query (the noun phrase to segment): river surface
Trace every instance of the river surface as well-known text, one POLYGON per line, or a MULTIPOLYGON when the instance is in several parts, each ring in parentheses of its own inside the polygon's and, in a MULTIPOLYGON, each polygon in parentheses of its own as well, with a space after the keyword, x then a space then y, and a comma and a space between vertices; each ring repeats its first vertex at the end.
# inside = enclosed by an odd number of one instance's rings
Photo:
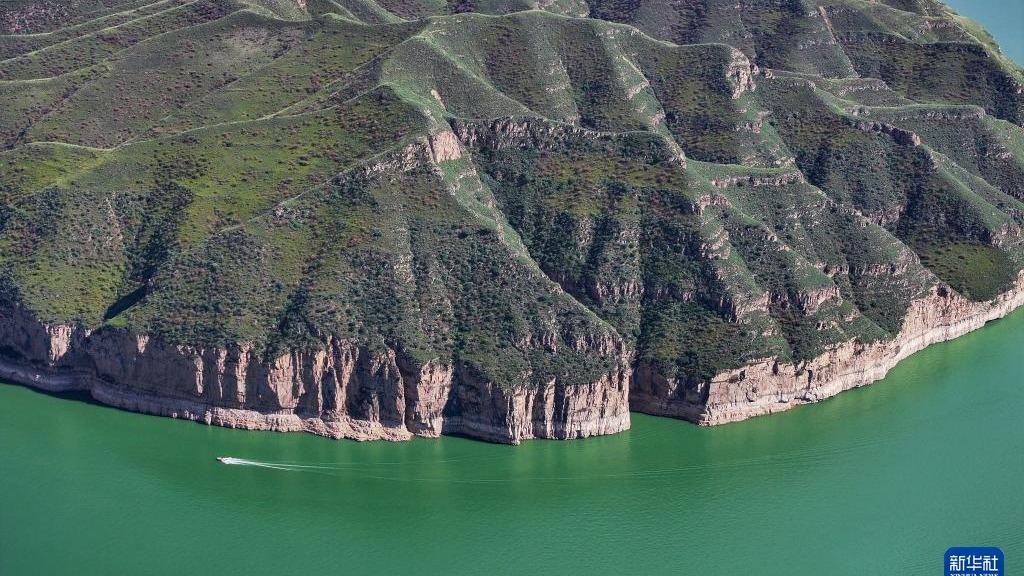
MULTIPOLYGON (((1024 310, 961 339, 929 348, 900 364, 882 382, 789 412, 711 429, 635 414, 630 432, 574 442, 534 441, 515 448, 455 438, 392 444, 337 441, 299 434, 236 431, 135 414, 95 405, 82 397, 60 398, 0 382, 0 574, 275 574, 662 574, 748 575, 942 574, 943 552, 949 546, 1001 546, 1011 567, 1024 561, 1024 317, 1024 310), (216 456, 243 458, 246 463, 225 466, 216 456)), ((957 0, 950 4, 992 30, 1009 56, 1024 62, 1024 2, 957 0)))
POLYGON ((1024 18, 1024 0, 946 0, 946 3, 959 13, 976 21, 995 37, 1004 53, 1018 63, 1024 62, 1024 18))
POLYGON ((898 365, 887 379, 815 405, 717 428, 701 428, 679 421, 635 415, 630 432, 573 442, 533 441, 515 448, 452 437, 392 444, 337 441, 307 435, 238 431, 125 412, 73 399, 54 397, 14 385, 0 385, 0 574, 401 574, 551 574, 941 574, 944 549, 956 545, 1000 545, 1013 565, 1024 561, 1024 310, 961 339, 931 347, 898 365), (246 458, 250 464, 224 465, 216 456, 246 458))

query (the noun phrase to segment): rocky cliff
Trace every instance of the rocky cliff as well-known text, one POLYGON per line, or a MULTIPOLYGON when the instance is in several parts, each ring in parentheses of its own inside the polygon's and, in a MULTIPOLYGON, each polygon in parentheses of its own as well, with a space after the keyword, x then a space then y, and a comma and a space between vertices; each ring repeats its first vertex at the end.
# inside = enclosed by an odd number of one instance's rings
POLYGON ((398 439, 452 433, 512 444, 528 438, 576 438, 626 429, 630 409, 714 424, 781 410, 876 380, 907 354, 981 325, 1020 304, 1024 250, 1024 74, 980 29, 937 2, 779 1, 651 0, 523 3, 239 0, 79 2, 17 0, 0 17, 0 353, 5 378, 53 390, 81 389, 107 404, 234 427, 308 431, 333 437, 398 439))
POLYGON ((209 349, 172 346, 124 330, 106 329, 94 334, 70 325, 44 325, 21 310, 0 316, 0 377, 51 392, 85 390, 98 402, 128 410, 248 430, 303 431, 329 437, 362 440, 396 440, 454 434, 513 445, 531 438, 570 439, 614 433, 629 429, 629 410, 684 419, 703 425, 716 425, 781 411, 821 400, 880 379, 901 360, 930 345, 959 337, 1024 306, 1024 271, 1012 289, 987 302, 972 302, 947 289, 934 288, 928 296, 913 302, 898 336, 889 341, 841 343, 817 358, 790 364, 773 357, 723 372, 689 391, 643 364, 631 368, 627 351, 619 348, 618 368, 587 384, 568 386, 552 381, 543 386, 506 388, 483 380, 469 371, 432 361, 417 366, 392 349, 375 352, 346 341, 330 340, 320 351, 288 353, 268 361, 258 357, 248 345, 209 349))
POLYGON ((627 355, 619 349, 621 364, 594 382, 568 386, 554 379, 542 386, 507 387, 486 381, 469 370, 431 361, 419 365, 391 349, 373 351, 345 340, 328 340, 322 349, 306 352, 295 351, 270 359, 260 358, 248 345, 204 349, 168 345, 152 338, 117 329, 105 329, 93 333, 66 325, 46 325, 21 312, 0 316, 1 377, 48 391, 85 390, 101 403, 133 411, 193 420, 215 425, 255 430, 304 431, 324 436, 362 440, 409 440, 413 435, 435 437, 443 433, 464 435, 490 441, 515 444, 530 438, 571 439, 622 431, 629 428, 628 393, 631 381, 627 355))
POLYGON ((630 397, 632 410, 654 415, 681 418, 703 425, 716 425, 786 410, 802 404, 817 402, 849 389, 863 386, 881 379, 900 361, 932 344, 956 338, 983 326, 988 322, 1005 316, 1024 304, 1024 272, 1011 289, 988 302, 971 302, 945 288, 933 288, 927 297, 912 302, 900 331, 894 339, 867 343, 854 340, 838 344, 819 356, 797 363, 781 362, 773 357, 720 373, 690 391, 644 366, 638 367, 630 397))

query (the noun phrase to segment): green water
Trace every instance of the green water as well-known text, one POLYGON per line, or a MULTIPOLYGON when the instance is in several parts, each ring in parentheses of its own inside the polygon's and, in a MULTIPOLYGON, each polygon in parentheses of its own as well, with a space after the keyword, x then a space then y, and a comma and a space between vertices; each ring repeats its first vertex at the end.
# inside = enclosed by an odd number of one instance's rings
POLYGON ((951 545, 1001 545, 1012 566, 1024 559, 1024 312, 913 356, 878 384, 782 414, 706 430, 674 420, 636 416, 631 432, 575 442, 535 441, 515 448, 453 438, 394 444, 335 441, 306 435, 244 432, 134 414, 0 384, 0 574, 231 573, 269 574, 520 573, 613 574, 941 574, 943 551, 951 545), (218 454, 289 465, 282 469, 218 464, 218 454))
MULTIPOLYGON (((542 574, 942 574, 942 552, 953 544, 1002 546, 1012 568, 1024 559, 1024 311, 975 333, 914 355, 876 385, 786 413, 707 430, 681 422, 634 415, 633 429, 620 435, 566 443, 539 441, 512 448, 453 438, 399 444, 338 442, 305 435, 242 432, 132 414, 0 383, 0 575, 43 574, 393 574, 397 573, 542 574), (221 465, 213 458, 225 455, 278 464, 278 468, 221 465)), ((1009 56, 1024 62, 1024 3, 998 0, 956 0, 950 4, 992 30, 1009 56)))

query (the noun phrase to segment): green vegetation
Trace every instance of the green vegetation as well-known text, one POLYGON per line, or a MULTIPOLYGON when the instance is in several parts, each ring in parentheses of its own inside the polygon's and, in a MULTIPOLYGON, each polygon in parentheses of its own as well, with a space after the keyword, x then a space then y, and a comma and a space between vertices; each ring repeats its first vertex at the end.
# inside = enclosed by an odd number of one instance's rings
POLYGON ((927 249, 922 250, 921 259, 924 264, 934 270, 936 274, 948 281, 952 287, 970 297, 978 300, 991 298, 1007 288, 1014 279, 1008 270, 1012 269, 1005 253, 990 246, 974 243, 951 243, 942 245, 929 245, 927 249))
POLYGON ((174 343, 208 347, 248 341, 267 354, 322 347, 330 337, 397 350, 414 365, 438 358, 502 386, 589 382, 601 376, 628 350, 635 361, 678 383, 688 399, 714 374, 763 357, 800 362, 850 339, 876 341, 898 333, 910 302, 939 283, 972 300, 987 300, 1012 286, 1024 262, 1024 100, 1021 70, 995 54, 991 40, 932 0, 754 3, 740 11, 724 0, 683 3, 642 0, 534 3, 492 0, 159 0, 12 1, 0 21, 0 307, 24 307, 45 321, 149 333, 174 343))

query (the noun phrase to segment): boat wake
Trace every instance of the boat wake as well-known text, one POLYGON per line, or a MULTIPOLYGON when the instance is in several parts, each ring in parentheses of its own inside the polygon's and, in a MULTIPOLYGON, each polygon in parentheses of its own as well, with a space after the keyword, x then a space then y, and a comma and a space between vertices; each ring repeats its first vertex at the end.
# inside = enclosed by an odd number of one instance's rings
POLYGON ((534 476, 477 477, 470 469, 482 460, 505 459, 507 455, 491 458, 453 458, 434 460, 383 461, 379 462, 323 462, 263 461, 227 456, 217 457, 218 461, 226 465, 247 466, 283 471, 312 473, 327 476, 406 482, 430 482, 468 484, 503 484, 521 482, 570 482, 620 478, 655 478, 678 475, 716 476, 727 470, 740 470, 753 467, 800 465, 822 465, 835 462, 849 453, 874 449, 880 442, 868 440, 858 440, 841 449, 801 448, 747 458, 704 463, 682 463, 676 466, 636 469, 611 470, 601 473, 558 474, 534 476), (432 465, 445 465, 439 470, 432 465), (430 469, 434 474, 423 474, 430 469))
POLYGON ((228 465, 233 465, 252 466, 275 469, 282 470, 290 470, 294 468, 289 465, 284 465, 257 461, 240 458, 230 457, 218 457, 217 460, 222 463, 228 465))

